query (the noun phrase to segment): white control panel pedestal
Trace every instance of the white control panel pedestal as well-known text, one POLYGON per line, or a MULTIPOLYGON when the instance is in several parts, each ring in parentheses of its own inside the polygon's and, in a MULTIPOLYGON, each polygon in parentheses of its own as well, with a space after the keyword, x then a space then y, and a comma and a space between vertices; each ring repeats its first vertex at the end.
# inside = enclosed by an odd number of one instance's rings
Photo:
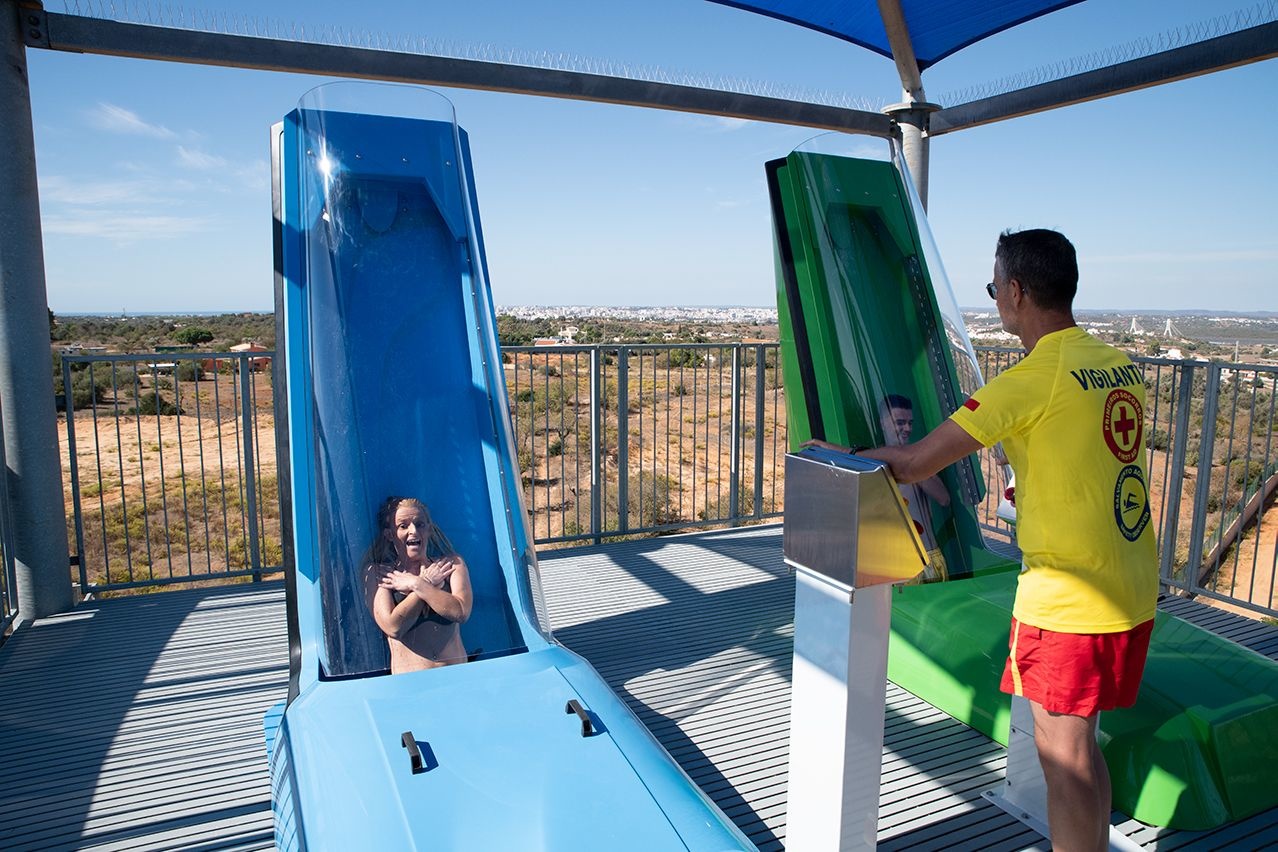
POLYGON ((886 693, 887 645, 890 627, 892 585, 886 584, 854 589, 816 572, 796 567, 795 637, 793 665, 786 847, 813 852, 875 849, 876 841, 886 693))

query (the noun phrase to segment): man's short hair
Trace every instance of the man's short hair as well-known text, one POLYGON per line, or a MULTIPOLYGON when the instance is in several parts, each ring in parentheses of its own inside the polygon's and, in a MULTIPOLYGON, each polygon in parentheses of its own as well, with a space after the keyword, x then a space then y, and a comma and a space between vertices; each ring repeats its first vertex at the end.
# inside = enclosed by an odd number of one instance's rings
POLYGON ((913 408, 911 400, 906 396, 895 394, 889 394, 884 397, 881 411, 885 412, 892 409, 900 409, 912 411, 913 408))
POLYGON ((1045 229, 1031 229, 1015 232, 1008 229, 999 236, 995 258, 1000 261, 1005 277, 1019 281, 1035 304, 1047 311, 1069 311, 1077 291, 1078 271, 1075 248, 1065 236, 1057 231, 1045 229))

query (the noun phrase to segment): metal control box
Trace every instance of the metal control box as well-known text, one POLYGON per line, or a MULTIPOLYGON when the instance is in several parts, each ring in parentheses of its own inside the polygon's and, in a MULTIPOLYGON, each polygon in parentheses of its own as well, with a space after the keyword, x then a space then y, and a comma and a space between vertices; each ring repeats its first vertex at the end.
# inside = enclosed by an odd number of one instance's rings
POLYGON ((784 558, 788 564, 813 571, 851 588, 911 580, 929 564, 927 554, 896 484, 884 464, 874 460, 811 446, 785 457, 785 517, 783 539, 784 558))

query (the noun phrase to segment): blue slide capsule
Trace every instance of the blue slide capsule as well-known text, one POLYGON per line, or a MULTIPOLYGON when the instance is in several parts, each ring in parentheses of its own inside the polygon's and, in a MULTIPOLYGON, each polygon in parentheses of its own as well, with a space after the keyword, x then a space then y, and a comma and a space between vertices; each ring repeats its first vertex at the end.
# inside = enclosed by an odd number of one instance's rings
POLYGON ((446 98, 423 88, 336 82, 311 91, 273 131, 277 341, 275 384, 291 659, 289 697, 265 717, 277 845, 280 850, 323 849, 753 849, 752 844, 692 782, 590 665, 551 637, 522 492, 467 141, 446 98))

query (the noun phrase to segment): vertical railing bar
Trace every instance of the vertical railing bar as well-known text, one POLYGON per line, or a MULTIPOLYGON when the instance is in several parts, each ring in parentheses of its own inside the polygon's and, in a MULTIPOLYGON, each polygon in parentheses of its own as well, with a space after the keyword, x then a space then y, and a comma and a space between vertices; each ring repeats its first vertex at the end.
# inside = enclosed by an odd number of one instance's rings
POLYGON ((638 368, 637 397, 638 406, 637 419, 637 444, 636 449, 638 454, 637 463, 638 478, 637 489, 638 496, 637 503, 637 519, 640 530, 644 527, 646 491, 644 487, 644 461, 645 457, 644 426, 644 371, 645 359, 644 350, 640 349, 635 351, 638 368))
POLYGON ((567 437, 567 431, 565 427, 564 410, 567 405, 567 388, 565 384, 567 378, 564 373, 564 353, 560 352, 560 371, 558 375, 560 390, 558 394, 558 409, 560 409, 560 433, 557 438, 560 443, 560 509, 558 513, 560 517, 560 535, 564 534, 564 529, 567 524, 567 459, 563 456, 567 449, 564 442, 567 437))
MULTIPOLYGON (((530 509, 533 519, 537 517, 538 496, 535 471, 536 463, 536 416, 535 359, 541 353, 530 353, 528 361, 529 378, 527 391, 528 419, 528 468, 527 472, 530 501, 530 509)), ((534 531, 537 526, 533 523, 534 531)))
MULTIPOLYGON (((1264 491, 1268 477, 1269 458, 1272 435, 1272 423, 1266 438, 1264 460, 1260 463, 1257 481, 1258 502, 1253 541, 1252 567, 1248 587, 1247 600, 1252 603, 1257 603, 1254 599, 1256 586, 1256 573, 1264 512, 1264 491)), ((1257 397, 1255 384, 1251 388, 1251 402, 1247 443, 1248 447, 1248 459, 1244 476, 1243 499, 1244 510, 1249 499, 1247 494, 1250 468, 1250 455, 1253 448, 1251 437, 1255 430, 1257 397)), ((1242 526, 1240 526, 1239 545, 1236 549, 1235 576, 1238 565, 1237 555, 1242 551, 1242 526)), ((1258 370, 1253 377, 1259 378, 1258 370)))
POLYGON ((574 521, 577 536, 581 534, 581 507, 579 498, 581 481, 581 462, 582 458, 580 437, 581 431, 581 413, 579 401, 580 391, 581 350, 576 350, 574 354, 573 381, 573 446, 574 450, 573 503, 574 521))
MULTIPOLYGON (((648 467, 652 450, 645 438, 645 412, 649 424, 654 430, 652 412, 645 404, 645 365, 648 365, 648 372, 655 372, 655 361, 652 350, 641 351, 639 361, 639 440, 638 444, 639 460, 638 468, 640 472, 639 489, 640 497, 638 519, 641 527, 646 527, 645 518, 655 514, 656 500, 655 489, 651 491, 645 487, 645 479, 643 474, 648 467)), ((655 476, 655 463, 651 467, 651 471, 655 476)), ((655 402, 655 384, 654 386, 654 404, 655 402)))
MULTIPOLYGON (((1278 403, 1278 370, 1274 370, 1270 378, 1270 402, 1268 415, 1265 457, 1266 461, 1262 473, 1262 483, 1269 478, 1263 474, 1270 470, 1273 446, 1276 403, 1278 403)), ((1269 585, 1270 593, 1267 606, 1271 615, 1278 615, 1278 610, 1275 609, 1275 585, 1278 580, 1278 548, 1274 548, 1271 559, 1269 585)), ((1258 514, 1254 544, 1258 554, 1259 544, 1262 534, 1262 527, 1264 516, 1264 505, 1262 496, 1258 514)), ((1253 560, 1253 565, 1258 561, 1258 555, 1253 560)))
POLYGON ((252 430, 252 380, 250 375, 252 364, 247 353, 240 353, 241 420, 244 437, 243 444, 243 463, 241 475, 242 492, 245 496, 244 512, 247 516, 244 525, 244 532, 247 537, 249 565, 252 571, 253 582, 261 582, 260 544, 256 519, 257 511, 256 484, 253 479, 253 473, 255 469, 255 459, 252 430))
POLYGON ((617 415, 618 419, 618 528, 621 533, 627 533, 629 526, 629 493, 628 459, 629 427, 628 394, 629 348, 621 345, 618 349, 617 371, 618 391, 617 415))
MULTIPOLYGON (((550 423, 550 378, 549 374, 550 362, 550 355, 547 351, 541 354, 543 359, 543 396, 541 400, 542 412, 542 443, 548 442, 550 423)), ((548 443, 542 447, 541 457, 546 465, 546 475, 542 478, 543 502, 546 518, 545 524, 546 534, 549 535, 550 527, 549 517, 551 508, 549 482, 549 468, 548 443)), ((536 431, 534 427, 533 441, 535 446, 537 440, 536 431)), ((536 381, 535 374, 531 376, 530 381, 536 381)), ((534 466, 538 454, 534 451, 534 466)))
POLYGON ((765 353, 764 344, 755 344, 755 397, 754 414, 755 425, 753 494, 754 508, 753 517, 757 520, 763 518, 763 477, 764 473, 763 456, 764 447, 765 353))
MULTIPOLYGON (((181 485, 183 509, 183 539, 188 565, 187 576, 193 576, 194 572, 191 551, 190 531, 191 523, 187 484, 186 483, 185 448, 182 427, 182 415, 180 382, 179 371, 175 369, 175 394, 178 411, 176 418, 177 439, 179 452, 179 480, 181 485)), ((193 374, 198 384, 198 376, 200 368, 198 361, 192 356, 190 362, 193 366, 193 374)))
MULTIPOLYGON (((1168 381, 1169 400, 1166 413, 1167 429, 1169 444, 1167 450, 1163 454, 1163 466, 1162 475, 1163 489, 1159 538, 1160 554, 1168 549, 1167 544, 1169 534, 1174 542, 1179 517, 1171 512, 1170 503, 1173 492, 1179 497, 1182 479, 1179 470, 1173 478, 1171 443, 1175 429, 1174 418, 1176 411, 1175 398, 1178 369, 1176 365, 1171 365, 1172 374, 1168 381)), ((1162 376, 1162 366, 1160 363, 1157 389, 1158 401, 1161 406, 1162 376)), ((1174 560, 1174 545, 1170 548, 1173 557, 1165 563, 1170 566, 1174 560)), ((1162 570, 1160 562, 1160 574, 1165 580, 1169 578, 1162 570)), ((1179 498, 1176 503, 1177 512, 1179 507, 1179 498)), ((1157 429, 1157 416, 1155 422, 1155 433, 1157 429)))
MULTIPOLYGON (((164 454, 161 413, 162 406, 159 394, 159 366, 158 361, 152 361, 152 368, 153 382, 155 386, 156 397, 157 452, 159 459, 160 481, 160 493, 164 523, 165 545, 169 579, 173 577, 172 545, 168 512, 167 485, 165 477, 164 454)), ((174 374, 175 408, 177 395, 177 373, 175 360, 174 374)), ((140 458, 145 459, 140 446, 139 451, 140 458)))
MULTIPOLYGON (((200 379, 197 372, 195 384, 197 419, 197 444, 200 463, 200 489, 203 523, 204 521, 206 545, 205 549, 207 573, 212 574, 212 552, 210 522, 208 498, 208 484, 205 461, 202 408, 202 400, 199 385, 200 379)), ((212 358, 214 395, 216 400, 217 396, 217 379, 220 361, 212 358)), ((215 418, 217 413, 217 408, 215 403, 215 418)))
MULTIPOLYGON (((723 480, 722 469, 722 440, 723 436, 722 421, 723 395, 723 374, 724 370, 723 347, 717 347, 717 391, 715 427, 716 437, 715 470, 717 492, 723 480)), ((723 520, 723 511, 720 507, 718 520, 723 520)), ((716 502, 721 508, 722 504, 716 493, 716 502)))
MULTIPOLYGON (((131 538, 129 532, 127 502, 124 481, 124 460, 122 446, 121 420, 119 406, 118 368, 116 362, 112 361, 113 408, 117 437, 117 465, 120 477, 121 501, 121 508, 125 541, 125 554, 129 584, 135 580, 132 561, 131 538)), ((108 574, 107 581, 111 581, 108 574)))
MULTIPOLYGON (((601 434, 601 452, 600 491, 604 496, 601 504, 603 525, 601 531, 613 532, 614 528, 610 523, 607 514, 608 500, 606 496, 609 490, 610 484, 607 475, 608 441, 607 428, 608 407, 608 359, 614 356, 604 353, 601 368, 601 405, 604 419, 601 434)), ((614 374, 616 371, 616 364, 615 359, 612 365, 614 374)), ((615 403, 613 413, 615 417, 615 403)), ((615 484, 611 486, 615 489, 615 484)))
MULTIPOLYGON (((1242 480, 1238 504, 1238 534, 1232 547, 1233 553, 1233 568, 1229 595, 1234 596, 1237 590, 1238 576, 1237 572, 1240 565, 1241 553, 1243 549, 1243 531, 1245 527, 1245 513, 1248 500, 1250 466, 1252 453, 1251 431, 1255 413, 1255 393, 1252 389, 1247 421, 1247 436, 1242 466, 1242 480)), ((1239 393, 1240 375, 1236 368, 1234 378, 1235 400, 1239 393)), ((1231 451, 1235 428, 1231 425, 1231 451)), ((1237 400, 1235 406, 1235 418, 1237 410, 1237 400)), ((1251 601, 1250 592, 1246 600, 1251 601)))
MULTIPOLYGON (((102 541, 104 568, 104 577, 108 582, 110 577, 109 556, 109 548, 107 538, 105 500, 104 502, 105 486, 102 469, 102 451, 97 419, 95 364, 89 361, 89 381, 93 396, 92 413, 100 509, 100 521, 102 529, 102 541)), ((87 576, 82 573, 82 595, 89 595, 87 576)))
MULTIPOLYGON (((667 484, 676 482, 670 475, 671 450, 670 439, 671 435, 670 420, 672 408, 672 394, 678 395, 671 386, 671 380, 673 373, 671 362, 672 353, 668 352, 665 367, 665 386, 666 390, 665 403, 665 476, 667 484)), ((674 499, 677 504, 675 514, 678 519, 683 520, 681 485, 675 493, 674 499)))
POLYGON ((741 368, 741 343, 736 343, 731 348, 731 373, 730 380, 731 406, 730 410, 729 505, 730 522, 734 526, 739 525, 739 513, 741 462, 740 456, 742 435, 740 409, 740 395, 742 391, 741 368))
MULTIPOLYGON (((242 391, 244 361, 241 356, 236 355, 236 380, 232 384, 232 402, 235 448, 238 506, 241 533, 247 542, 248 534, 246 508, 244 453, 241 434, 243 423, 243 413, 245 402, 242 391)), ((251 564, 243 564, 241 568, 250 568, 251 564)), ((245 552, 246 562, 249 554, 245 552)))
MULTIPOLYGON (((704 437, 705 451, 704 456, 698 456, 694 465, 694 471, 699 470, 702 474, 701 494, 702 498, 702 515, 708 520, 709 513, 707 481, 710 475, 709 460, 709 436, 710 354, 709 349, 703 349, 702 363, 694 366, 696 380, 700 383, 702 369, 704 366, 704 396, 699 393, 703 415, 694 418, 694 450, 698 445, 698 430, 704 419, 704 437)), ((696 400, 694 400, 694 416, 695 414, 696 400)))
MULTIPOLYGON (((1156 448, 1159 418, 1161 410, 1161 395, 1162 363, 1153 364, 1154 381, 1153 386, 1153 404, 1151 409, 1149 402, 1149 383, 1145 376, 1149 363, 1141 361, 1140 367, 1146 387, 1146 401, 1148 436, 1146 443, 1146 462, 1150 478, 1149 489, 1152 489, 1155 472, 1154 455, 1156 448)), ((1165 469, 1163 472, 1158 525, 1156 531, 1156 548, 1161 552, 1167 526, 1166 508, 1169 495, 1169 491, 1165 469)), ((1169 454, 1164 451, 1164 466, 1169 454)))
MULTIPOLYGON (((75 424, 74 396, 71 385, 71 361, 65 356, 62 361, 64 396, 64 408, 66 415, 67 437, 75 535, 76 539, 76 557, 82 595, 87 592, 86 555, 84 543, 83 512, 79 479, 79 471, 75 424)), ((96 404, 91 384, 90 405, 96 404)), ((102 491, 102 484, 99 479, 98 490, 100 495, 102 491)), ((6 558, 11 554, 6 553, 6 558)))
MULTIPOLYGON (((1275 370, 1270 378, 1269 408, 1266 425, 1265 460, 1262 467, 1260 488, 1264 488, 1269 476, 1270 469, 1273 464, 1275 409, 1278 402, 1278 370, 1275 370)), ((1256 523, 1256 532, 1253 543, 1254 550, 1253 565, 1259 562, 1259 544, 1262 537, 1262 529, 1264 517, 1264 499, 1262 496, 1256 523)), ((1267 606, 1273 613, 1275 600, 1275 568, 1278 568, 1278 548, 1275 548, 1271 566, 1271 573, 1269 585, 1270 594, 1267 606)), ((1253 568, 1253 581, 1256 572, 1253 568)))
MULTIPOLYGON (((138 364, 143 362, 133 361, 133 385, 135 404, 134 418, 138 442, 138 464, 141 484, 144 531, 148 565, 148 579, 155 579, 155 569, 151 546, 151 534, 149 524, 149 509, 147 497, 147 488, 141 426, 142 413, 140 409, 141 403, 140 384, 138 376, 138 364)), ((158 396, 159 390, 152 372, 153 391, 158 405, 158 396)))
MULTIPOLYGON (((682 514, 684 489, 682 472, 684 465, 684 426, 685 422, 684 409, 684 402, 689 393, 685 380, 685 366, 688 360, 688 356, 681 356, 678 367, 679 375, 679 385, 683 390, 678 397, 678 467, 680 483, 680 509, 682 514)), ((693 504, 688 517, 689 521, 695 521, 696 517, 695 508, 695 491, 692 495, 693 504)), ((695 380, 692 392, 695 405, 695 380)))
MULTIPOLYGON (((253 440, 255 456, 256 476, 254 481, 257 494, 257 503, 259 538, 259 558, 261 558, 261 547, 267 536, 266 527, 266 509, 262 497, 263 480, 262 467, 261 437, 260 410, 256 403, 256 385, 257 377, 256 373, 251 376, 254 399, 252 410, 253 440)), ((278 471, 277 473, 277 501, 278 499, 278 471)), ((274 357, 273 352, 271 356, 272 364, 274 357)), ((267 458, 273 460, 273 456, 267 458)))
MULTIPOLYGON (((785 435, 781 434, 780 430, 775 428, 772 443, 772 465, 773 475, 771 493, 771 499, 774 510, 777 505, 777 492, 778 448, 784 446, 788 451, 788 416, 787 414, 785 435)), ((779 344, 775 346, 776 355, 774 366, 775 374, 772 392, 772 405, 774 424, 778 421, 783 403, 780 399, 780 390, 784 381, 782 361, 779 344)))
POLYGON ((645 457, 651 476, 652 490, 650 496, 652 502, 654 523, 663 524, 669 522, 669 490, 665 489, 666 500, 664 506, 659 499, 663 489, 658 471, 658 409, 659 405, 658 392, 660 367, 658 361, 659 353, 656 349, 648 351, 649 365, 648 369, 651 386, 651 406, 648 411, 648 422, 651 436, 646 446, 647 451, 645 457))
MULTIPOLYGON (((512 428, 515 440, 516 456, 514 463, 518 470, 520 488, 523 489, 524 477, 528 476, 528 497, 530 518, 535 519, 535 502, 533 492, 531 470, 525 471, 519 457, 523 439, 519 414, 520 406, 520 385, 519 358, 522 353, 513 354, 512 373, 514 379, 513 395, 510 401, 512 428)), ((535 539, 536 533, 535 520, 532 524, 535 539)), ((530 363, 532 358, 531 353, 527 353, 530 363)), ((530 403, 529 410, 531 419, 532 408, 530 403)), ((530 443, 529 460, 532 457, 530 443)))
POLYGON ((603 448, 603 418, 602 403, 603 397, 602 350, 597 343, 589 352, 590 429, 590 465, 591 525, 590 532, 593 543, 597 545, 601 543, 602 514, 603 448))
MULTIPOLYGON (((545 508, 546 520, 546 536, 550 535, 550 520, 551 506, 549 481, 550 477, 549 468, 548 446, 550 427, 550 409, 551 405, 550 390, 550 355, 547 351, 543 356, 544 360, 543 368, 543 397, 541 402, 543 419, 542 439, 546 444, 541 455, 545 462, 546 474, 542 479, 544 494, 543 504, 545 508)), ((536 430, 534 429, 534 443, 536 440, 536 430)), ((534 466, 537 455, 534 451, 534 466)), ((534 475, 534 488, 536 479, 534 475)))
POLYGON ((1181 364, 1179 382, 1174 390, 1173 407, 1176 418, 1171 457, 1171 468, 1175 475, 1174 488, 1169 478, 1165 487, 1168 497, 1165 516, 1170 519, 1168 532, 1164 539, 1160 563, 1160 574, 1164 584, 1173 584, 1189 590, 1194 586, 1192 579, 1187 576, 1182 584, 1175 583, 1175 561, 1179 524, 1181 497, 1189 436, 1195 366, 1188 364, 1181 364))
POLYGON ((1200 438, 1198 466, 1193 517, 1187 566, 1193 573, 1187 579, 1191 589, 1199 589, 1203 556, 1203 544, 1210 484, 1211 459, 1213 455, 1217 404, 1219 367, 1210 363, 1206 368, 1206 382, 1200 438))
MULTIPOLYGON (((1231 480, 1230 473, 1233 466, 1234 434, 1237 418, 1238 392, 1237 375, 1235 371, 1232 387, 1232 401, 1230 409, 1229 437, 1227 441, 1225 468, 1223 472, 1221 499, 1219 509, 1219 518, 1215 535, 1215 544, 1213 548, 1216 554, 1212 570, 1213 574, 1212 590, 1219 592, 1220 580, 1220 573, 1224 555, 1223 550, 1225 529, 1227 525, 1227 508, 1230 504, 1229 500, 1231 480)), ((1231 579, 1230 591, 1226 594, 1233 596, 1233 584, 1231 579)))
MULTIPOLYGON (((214 400, 217 431, 217 441, 219 465, 221 505, 224 522, 223 535, 224 541, 226 566, 225 570, 231 570, 231 554, 229 540, 229 514, 227 508, 227 493, 225 477, 226 470, 224 461, 223 440, 223 431, 220 407, 220 381, 214 380, 214 400)), ((232 401, 234 417, 234 393, 232 401)), ((232 390, 236 386, 232 381, 232 390)), ((210 573, 212 571, 210 560, 210 573)))
MULTIPOLYGON (((1146 375, 1150 366, 1149 361, 1139 360, 1141 381, 1145 383, 1145 406, 1144 417, 1148 435, 1145 440, 1145 465, 1149 470, 1148 492, 1153 492, 1154 484, 1154 446, 1158 438, 1158 422, 1159 404, 1162 400, 1158 389, 1162 386, 1163 364, 1153 363, 1154 383, 1154 405, 1150 405, 1149 379, 1146 375)), ((1158 509, 1158 527, 1154 535, 1155 546, 1162 553, 1163 534, 1167 527, 1167 488, 1164 486, 1158 509)), ((1150 506, 1150 512, 1155 507, 1150 506)), ((1164 477, 1163 482, 1168 482, 1164 477)))

